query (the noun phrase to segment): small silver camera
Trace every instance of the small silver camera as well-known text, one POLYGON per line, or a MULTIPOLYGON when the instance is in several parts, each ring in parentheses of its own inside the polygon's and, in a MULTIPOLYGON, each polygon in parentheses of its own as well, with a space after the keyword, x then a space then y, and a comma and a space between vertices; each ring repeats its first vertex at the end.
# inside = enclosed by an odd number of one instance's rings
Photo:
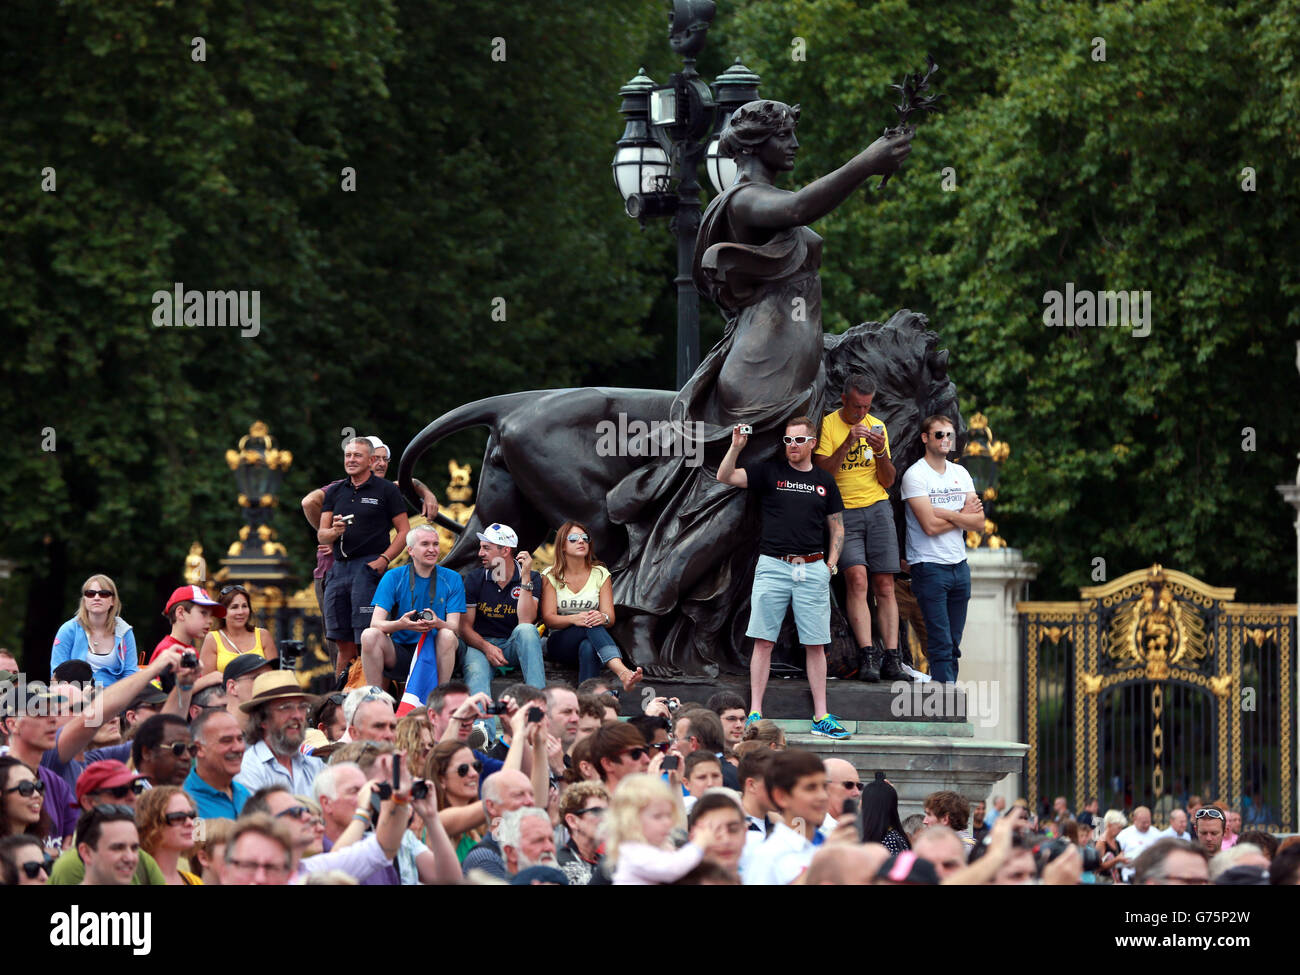
POLYGON ((421 620, 431 622, 437 618, 433 610, 427 608, 420 611, 417 617, 421 620))
POLYGON ((747 436, 752 435, 753 431, 752 425, 746 424, 741 424, 739 427, 739 432, 743 435, 747 436))
POLYGON ((345 515, 339 515, 340 519, 346 524, 349 525, 353 522, 355 515, 351 514, 345 515))

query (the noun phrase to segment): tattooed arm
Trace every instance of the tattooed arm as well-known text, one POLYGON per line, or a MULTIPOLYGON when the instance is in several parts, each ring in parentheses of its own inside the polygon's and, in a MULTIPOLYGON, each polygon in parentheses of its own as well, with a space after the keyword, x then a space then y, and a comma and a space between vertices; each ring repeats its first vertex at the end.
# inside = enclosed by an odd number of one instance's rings
POLYGON ((844 536, 843 511, 828 515, 828 523, 830 534, 830 545, 826 560, 829 569, 835 572, 842 547, 844 536))

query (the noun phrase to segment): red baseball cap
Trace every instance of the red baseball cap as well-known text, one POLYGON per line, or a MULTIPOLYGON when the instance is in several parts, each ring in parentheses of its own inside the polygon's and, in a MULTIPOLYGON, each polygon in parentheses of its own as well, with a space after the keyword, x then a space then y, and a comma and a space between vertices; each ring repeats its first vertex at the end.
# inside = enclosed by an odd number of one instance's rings
POLYGON ((124 763, 114 760, 100 760, 87 765, 76 782, 76 797, 79 803, 87 794, 106 789, 127 785, 142 777, 139 773, 127 767, 124 763))
POLYGON ((209 596, 204 589, 198 586, 191 585, 179 587, 173 592, 166 605, 163 614, 169 613, 171 608, 180 602, 187 601, 211 607, 213 615, 222 618, 226 617, 226 608, 209 596))

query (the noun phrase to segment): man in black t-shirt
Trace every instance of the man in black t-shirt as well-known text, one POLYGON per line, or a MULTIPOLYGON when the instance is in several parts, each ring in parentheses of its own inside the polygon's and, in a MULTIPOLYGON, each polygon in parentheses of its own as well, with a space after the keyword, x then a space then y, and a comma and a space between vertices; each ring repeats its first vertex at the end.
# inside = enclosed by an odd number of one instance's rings
POLYGON ((808 417, 798 417, 788 423, 784 435, 785 457, 737 469, 737 458, 749 439, 738 424, 733 430, 732 444, 716 472, 719 482, 753 490, 758 496, 762 513, 759 556, 751 598, 751 614, 747 635, 755 639, 751 663, 751 709, 746 725, 761 719, 762 701, 770 671, 771 653, 788 609, 792 604, 800 641, 805 645, 807 674, 814 705, 812 735, 840 739, 850 737, 846 729, 826 710, 826 646, 830 641, 830 577, 835 573, 843 541, 843 504, 833 476, 812 463, 817 427, 808 417), (829 551, 825 550, 824 537, 829 529, 829 551))
POLYGON ((402 552, 409 526, 405 503, 396 484, 372 473, 370 462, 372 446, 368 438, 358 437, 345 444, 344 464, 347 477, 327 488, 322 508, 317 542, 332 545, 335 563, 328 574, 322 615, 327 638, 338 642, 338 674, 346 674, 357 653, 357 645, 373 614, 372 600, 377 585, 393 559, 402 552), (390 541, 389 527, 397 528, 396 536, 390 541))

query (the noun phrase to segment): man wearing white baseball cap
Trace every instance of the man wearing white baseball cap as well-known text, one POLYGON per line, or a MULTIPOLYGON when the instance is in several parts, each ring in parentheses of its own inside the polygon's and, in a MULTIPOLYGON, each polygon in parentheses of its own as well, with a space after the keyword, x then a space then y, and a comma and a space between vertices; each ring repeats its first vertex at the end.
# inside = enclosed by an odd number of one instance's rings
POLYGON ((532 568, 532 556, 526 551, 518 551, 518 535, 507 525, 493 522, 478 534, 481 569, 470 572, 466 578, 466 609, 460 623, 461 651, 464 655, 464 674, 472 694, 489 693, 493 668, 520 668, 526 683, 538 688, 546 686, 541 641, 537 626, 542 579, 532 568))

